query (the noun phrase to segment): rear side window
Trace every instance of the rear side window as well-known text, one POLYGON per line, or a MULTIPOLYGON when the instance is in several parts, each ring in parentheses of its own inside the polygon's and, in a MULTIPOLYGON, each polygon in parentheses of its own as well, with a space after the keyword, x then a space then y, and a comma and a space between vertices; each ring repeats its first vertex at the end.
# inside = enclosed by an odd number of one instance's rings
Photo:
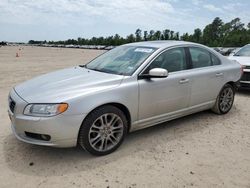
POLYGON ((206 67, 214 65, 220 65, 221 63, 220 59, 216 56, 208 51, 207 50, 196 47, 190 47, 189 49, 191 57, 192 62, 192 66, 193 68, 197 68, 206 67))
POLYGON ((211 53, 212 64, 215 65, 220 65, 221 63, 219 58, 212 54, 211 53))
POLYGON ((157 57, 146 70, 145 73, 146 73, 150 72, 148 71, 154 68, 162 68, 168 70, 168 72, 175 72, 187 69, 186 58, 185 52, 184 48, 173 48, 175 49, 171 49, 164 52, 157 57))
POLYGON ((189 49, 191 57, 192 63, 192 67, 194 68, 198 68, 210 66, 212 65, 212 61, 211 59, 210 52, 206 50, 200 48, 194 47, 190 47, 189 49))

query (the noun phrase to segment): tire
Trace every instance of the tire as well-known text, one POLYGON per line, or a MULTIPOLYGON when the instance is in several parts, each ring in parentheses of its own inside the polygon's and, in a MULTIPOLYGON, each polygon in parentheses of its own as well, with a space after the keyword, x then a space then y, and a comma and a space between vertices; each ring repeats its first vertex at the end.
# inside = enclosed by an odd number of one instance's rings
POLYGON ((220 115, 228 113, 231 109, 233 105, 235 93, 235 91, 234 87, 230 84, 225 84, 223 88, 221 90, 218 96, 217 97, 216 102, 213 108, 212 109, 213 112, 220 115))
POLYGON ((93 111, 87 116, 83 122, 79 132, 78 140, 78 144, 84 149, 93 155, 100 156, 109 154, 115 151, 122 143, 127 133, 128 122, 123 112, 118 108, 111 105, 107 105, 98 108, 93 111))

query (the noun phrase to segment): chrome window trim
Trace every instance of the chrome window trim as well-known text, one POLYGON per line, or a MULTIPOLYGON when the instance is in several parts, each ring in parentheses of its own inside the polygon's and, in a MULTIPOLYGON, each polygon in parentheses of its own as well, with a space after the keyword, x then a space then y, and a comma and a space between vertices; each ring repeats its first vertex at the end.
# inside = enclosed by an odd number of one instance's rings
MULTIPOLYGON (((150 61, 146 63, 146 64, 142 69, 142 70, 136 75, 141 76, 143 73, 152 62, 159 56, 163 53, 169 50, 177 48, 188 48, 192 47, 196 48, 200 48, 207 51, 208 53, 212 53, 214 55, 220 60, 220 64, 218 65, 213 65, 205 67, 195 68, 187 69, 173 72, 169 72, 169 75, 181 72, 193 70, 198 70, 207 69, 211 67, 218 66, 224 65, 223 64, 219 56, 214 52, 210 49, 202 46, 191 44, 193 45, 187 44, 185 45, 178 45, 162 49, 161 48, 159 52, 156 51, 155 53, 157 53, 150 61)), ((154 54, 153 52, 152 57, 154 54)), ((147 58, 150 59, 150 58, 151 57, 147 58)), ((143 65, 144 64, 140 65, 143 66, 143 65)), ((136 72, 137 71, 133 72, 136 73, 136 72)), ((187 64, 187 59, 186 62, 187 64)), ((138 69, 140 68, 139 66, 138 69)))

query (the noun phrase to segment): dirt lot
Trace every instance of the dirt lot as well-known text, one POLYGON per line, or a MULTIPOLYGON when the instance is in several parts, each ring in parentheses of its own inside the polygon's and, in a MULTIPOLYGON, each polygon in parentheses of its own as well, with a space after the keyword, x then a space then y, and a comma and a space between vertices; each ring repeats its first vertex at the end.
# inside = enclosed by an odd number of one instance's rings
POLYGON ((7 98, 9 90, 18 83, 38 75, 58 69, 84 63, 101 53, 103 51, 91 50, 50 48, 28 47, 0 47, 0 54, 0 167, 1 171, 0 180, 0 187, 108 187, 209 187, 250 187, 250 91, 242 91, 237 93, 234 106, 229 114, 222 116, 215 115, 209 111, 203 112, 166 123, 130 134, 120 148, 113 154, 102 157, 94 157, 78 148, 64 149, 51 148, 31 145, 18 141, 11 132, 10 123, 7 113, 7 98), (20 57, 16 57, 17 51, 20 57))

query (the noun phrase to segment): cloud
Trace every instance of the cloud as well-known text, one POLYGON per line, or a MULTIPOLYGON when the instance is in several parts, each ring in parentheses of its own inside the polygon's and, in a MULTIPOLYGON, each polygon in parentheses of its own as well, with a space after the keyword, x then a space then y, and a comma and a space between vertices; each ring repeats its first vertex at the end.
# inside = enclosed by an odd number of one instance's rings
MULTIPOLYGON (((61 27, 88 28, 94 28, 105 24, 106 27, 113 27, 114 32, 118 32, 119 28, 114 28, 122 26, 135 29, 136 28, 140 28, 146 30, 152 29, 157 30, 167 29, 166 28, 178 31, 180 28, 185 27, 193 23, 193 19, 189 12, 183 9, 178 10, 172 5, 179 2, 179 0, 108 0, 110 1, 102 0, 1 0, 0 7, 0 23, 26 25, 33 25, 34 27, 43 25, 46 27, 50 27, 54 26, 61 27), (185 23, 183 20, 185 18, 185 23)), ((132 33, 129 30, 127 34, 132 33)), ((88 35, 94 35, 92 32, 88 35)), ((108 29, 102 28, 103 30, 108 29)))
POLYGON ((158 21, 158 16, 166 15, 174 13, 174 9, 170 2, 166 1, 156 0, 147 0, 149 1, 139 0, 136 1, 132 0, 118 0, 120 1, 112 0, 107 1, 103 0, 45 0, 41 1, 33 0, 8 0, 1 0, 0 7, 0 22, 7 22, 23 24, 29 24, 33 23, 40 22, 46 23, 48 20, 53 23, 62 24, 71 23, 75 20, 76 22, 85 17, 101 17, 114 22, 134 23, 135 21, 144 20, 158 21), (65 19, 60 21, 60 17, 65 19))
POLYGON ((227 10, 228 11, 233 11, 238 8, 242 8, 242 6, 245 6, 241 3, 235 2, 237 3, 230 3, 223 5, 223 9, 227 10))
POLYGON ((216 5, 211 4, 207 4, 203 6, 204 8, 210 11, 215 12, 222 12, 224 11, 220 8, 215 6, 216 5))
POLYGON ((15 33, 16 38, 29 38, 29 35, 23 36, 27 32, 31 33, 33 38, 46 39, 46 36, 51 39, 62 39, 82 37, 103 36, 112 35, 116 33, 125 36, 133 32, 138 28, 144 30, 148 30, 152 29, 157 30, 169 29, 182 32, 191 32, 196 28, 202 28, 213 20, 217 16, 221 17, 224 22, 239 16, 245 23, 249 22, 250 13, 248 9, 250 5, 249 1, 241 0, 236 1, 230 0, 213 1, 209 0, 193 0, 189 1, 173 0, 86 0, 0 0, 0 23, 1 25, 0 36, 4 41, 4 37, 13 38, 10 33, 15 33))
POLYGON ((200 5, 202 2, 201 0, 192 0, 192 4, 196 6, 200 5))

